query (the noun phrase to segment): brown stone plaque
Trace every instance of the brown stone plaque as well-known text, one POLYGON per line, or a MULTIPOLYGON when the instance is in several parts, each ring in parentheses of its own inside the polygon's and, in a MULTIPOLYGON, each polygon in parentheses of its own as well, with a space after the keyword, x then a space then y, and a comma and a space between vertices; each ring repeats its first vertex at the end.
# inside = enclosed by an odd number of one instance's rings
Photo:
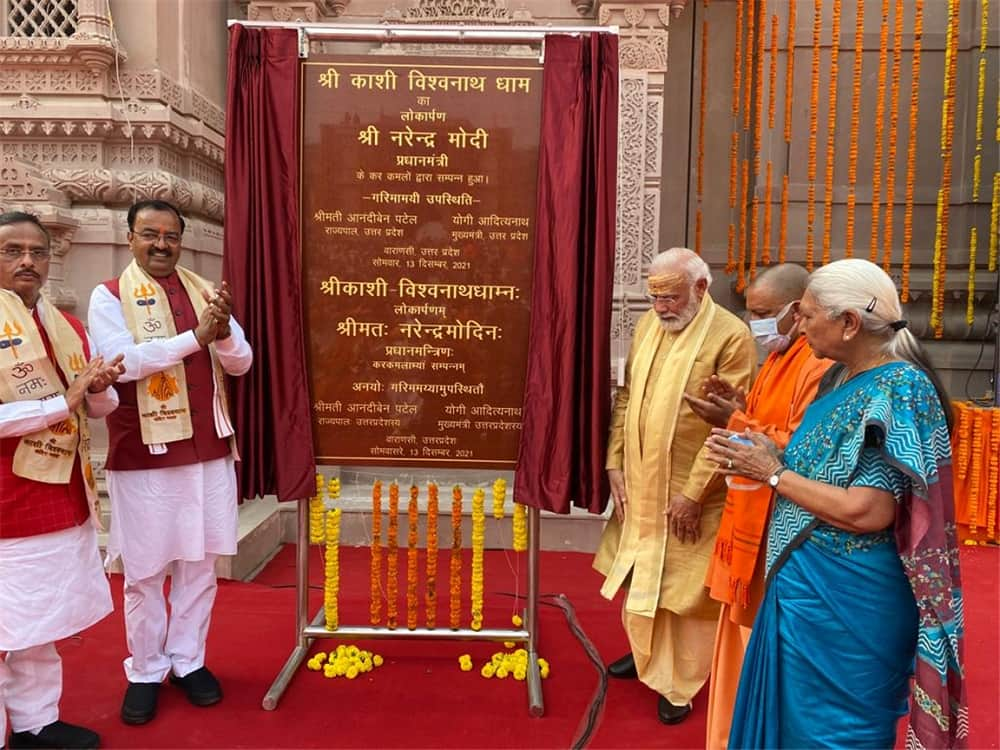
POLYGON ((536 61, 434 58, 336 56, 311 59, 303 65, 302 100, 301 210, 305 313, 316 459, 319 463, 510 469, 515 465, 520 434, 531 290, 542 69, 536 61))

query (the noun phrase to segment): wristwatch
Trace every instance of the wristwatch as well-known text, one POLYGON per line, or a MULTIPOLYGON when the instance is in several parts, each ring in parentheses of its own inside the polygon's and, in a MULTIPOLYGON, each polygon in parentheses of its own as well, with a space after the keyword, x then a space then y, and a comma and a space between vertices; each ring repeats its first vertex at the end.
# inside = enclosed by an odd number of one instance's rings
POLYGON ((775 471, 767 480, 768 484, 771 488, 776 489, 780 480, 781 474, 785 472, 788 467, 782 465, 778 468, 775 471))

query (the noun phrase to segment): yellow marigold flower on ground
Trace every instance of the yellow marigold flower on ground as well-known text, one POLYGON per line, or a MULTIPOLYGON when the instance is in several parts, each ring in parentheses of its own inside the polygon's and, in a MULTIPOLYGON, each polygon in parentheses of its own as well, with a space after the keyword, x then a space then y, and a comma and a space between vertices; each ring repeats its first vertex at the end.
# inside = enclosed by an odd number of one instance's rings
POLYGON ((493 663, 486 663, 480 670, 483 677, 488 679, 493 677, 495 673, 495 669, 493 663))
POLYGON ((354 679, 359 675, 359 670, 357 666, 351 665, 353 666, 349 667, 346 673, 346 677, 349 679, 354 679))
POLYGON ((537 660, 539 667, 544 668, 549 667, 549 663, 546 659, 539 657, 537 660))
POLYGON ((325 677, 332 678, 336 676, 336 670, 335 665, 331 664, 327 664, 323 666, 323 672, 325 677))
POLYGON ((523 619, 519 615, 515 614, 511 617, 511 621, 514 626, 520 627, 523 623, 523 619))
POLYGON ((383 665, 384 661, 381 655, 375 654, 372 660, 375 667, 379 667, 383 665))
POLYGON ((522 681, 526 679, 526 670, 522 668, 514 669, 513 675, 515 680, 522 681))
POLYGON ((511 649, 515 647, 515 642, 509 641, 505 641, 503 644, 505 648, 511 649))
POLYGON ((460 661, 460 667, 461 671, 466 672, 470 672, 473 668, 473 663, 470 661, 460 661))
POLYGON ((547 679, 550 673, 550 669, 547 665, 540 668, 540 675, 542 679, 547 679))
POLYGON ((495 666, 500 664, 503 660, 504 654, 501 652, 495 652, 491 657, 491 663, 495 666))
POLYGON ((326 661, 327 657, 327 652, 317 652, 312 658, 316 660, 317 662, 322 663, 326 661))
POLYGON ((321 664, 313 659, 310 659, 307 663, 307 668, 312 671, 320 671, 322 668, 321 664))
POLYGON ((528 654, 526 649, 522 648, 518 648, 514 653, 514 656, 518 658, 522 658, 526 659, 528 654))
POLYGON ((495 672, 496 678, 503 679, 507 677, 509 673, 508 667, 502 665, 497 667, 495 672))

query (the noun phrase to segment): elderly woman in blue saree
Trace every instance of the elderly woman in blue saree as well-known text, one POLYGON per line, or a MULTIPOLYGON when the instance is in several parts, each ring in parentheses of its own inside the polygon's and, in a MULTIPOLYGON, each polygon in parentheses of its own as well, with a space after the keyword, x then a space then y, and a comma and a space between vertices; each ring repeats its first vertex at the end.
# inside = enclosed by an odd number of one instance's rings
POLYGON ((968 730, 962 666, 962 609, 950 466, 950 412, 947 396, 916 337, 907 328, 893 282, 878 266, 858 258, 834 262, 814 272, 800 306, 801 327, 816 355, 837 361, 782 456, 762 435, 747 434, 753 445, 741 445, 720 429, 707 441, 721 472, 769 482, 777 491, 767 536, 765 598, 755 620, 742 671, 729 740, 729 748, 894 747, 897 720, 909 711, 907 748, 961 747, 968 730))

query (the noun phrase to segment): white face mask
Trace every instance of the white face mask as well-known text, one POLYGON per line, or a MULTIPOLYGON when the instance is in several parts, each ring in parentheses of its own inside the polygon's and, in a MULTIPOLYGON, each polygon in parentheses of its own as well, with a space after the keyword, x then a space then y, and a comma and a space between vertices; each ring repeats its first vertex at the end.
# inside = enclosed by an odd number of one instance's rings
POLYGON ((791 343, 790 335, 779 333, 778 324, 788 313, 794 302, 790 302, 780 311, 776 317, 753 320, 749 321, 749 327, 754 338, 761 347, 770 353, 787 351, 791 343))

